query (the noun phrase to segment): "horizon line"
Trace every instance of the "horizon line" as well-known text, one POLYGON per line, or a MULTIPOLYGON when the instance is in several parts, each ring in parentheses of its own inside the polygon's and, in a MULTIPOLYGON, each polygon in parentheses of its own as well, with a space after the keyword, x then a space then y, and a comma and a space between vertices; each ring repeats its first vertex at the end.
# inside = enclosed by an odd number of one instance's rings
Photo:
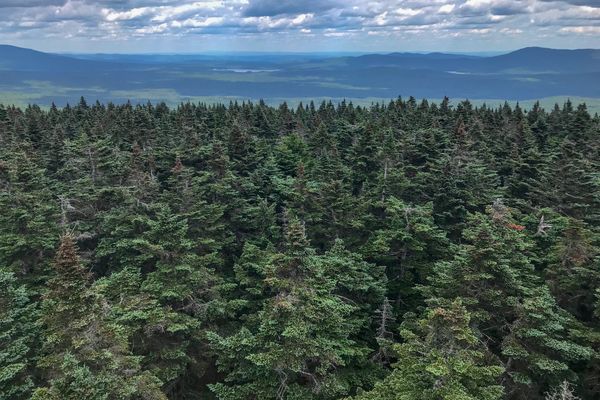
POLYGON ((235 54, 258 55, 320 55, 337 54, 341 55, 396 54, 420 54, 424 55, 433 54, 468 55, 493 56, 507 54, 521 50, 534 48, 539 49, 572 51, 593 50, 600 50, 600 48, 558 48, 538 46, 526 46, 517 48, 492 51, 471 51, 449 50, 396 50, 374 51, 364 50, 342 51, 329 51, 325 50, 313 51, 265 51, 231 50, 214 50, 182 52, 79 52, 75 51, 59 52, 48 51, 6 43, 0 43, 0 46, 7 46, 39 52, 48 54, 65 55, 151 55, 173 56, 180 55, 186 56, 201 55, 231 55, 235 54))

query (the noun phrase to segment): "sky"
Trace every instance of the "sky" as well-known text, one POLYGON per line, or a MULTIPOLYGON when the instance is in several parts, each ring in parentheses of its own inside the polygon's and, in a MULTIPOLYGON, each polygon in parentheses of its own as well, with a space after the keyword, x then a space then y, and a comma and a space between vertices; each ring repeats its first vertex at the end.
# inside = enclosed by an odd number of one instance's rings
POLYGON ((0 43, 53 52, 126 53, 185 53, 249 51, 254 52, 377 52, 410 51, 485 52, 507 51, 529 46, 560 48, 600 48, 600 0, 381 0, 226 0, 220 1, 154 0, 0 0, 0 43))

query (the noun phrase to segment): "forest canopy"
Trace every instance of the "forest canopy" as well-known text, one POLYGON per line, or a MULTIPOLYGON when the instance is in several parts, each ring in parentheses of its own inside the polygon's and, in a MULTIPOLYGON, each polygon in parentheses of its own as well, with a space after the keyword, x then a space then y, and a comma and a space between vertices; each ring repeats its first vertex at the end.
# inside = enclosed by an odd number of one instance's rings
POLYGON ((569 101, 555 109, 475 106, 465 100, 453 106, 447 98, 438 104, 408 98, 362 108, 349 102, 270 106, 263 103, 183 104, 171 109, 164 104, 89 104, 83 99, 74 107, 0 106, 0 399, 101 400, 123 399, 318 400, 391 400, 600 399, 600 117, 569 101))

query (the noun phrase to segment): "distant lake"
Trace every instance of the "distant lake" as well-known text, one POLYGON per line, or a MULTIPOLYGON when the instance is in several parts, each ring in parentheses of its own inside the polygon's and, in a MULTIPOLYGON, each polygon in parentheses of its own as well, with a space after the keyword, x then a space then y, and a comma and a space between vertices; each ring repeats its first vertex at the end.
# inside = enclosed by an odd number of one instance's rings
POLYGON ((227 71, 225 72, 246 73, 255 73, 268 72, 272 72, 281 71, 278 69, 251 69, 231 68, 213 68, 213 71, 218 71, 222 72, 227 71))

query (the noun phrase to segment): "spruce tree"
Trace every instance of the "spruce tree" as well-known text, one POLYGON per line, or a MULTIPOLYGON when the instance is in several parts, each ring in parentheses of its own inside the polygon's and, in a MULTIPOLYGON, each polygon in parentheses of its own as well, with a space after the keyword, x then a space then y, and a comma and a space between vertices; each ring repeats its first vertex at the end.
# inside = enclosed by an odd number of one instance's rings
POLYGON ((469 313, 458 299, 444 307, 432 308, 425 311, 422 318, 415 320, 414 316, 408 316, 401 328, 403 342, 394 346, 398 361, 394 364, 391 373, 371 390, 355 397, 356 400, 426 400, 449 399, 480 400, 498 400, 503 398, 503 388, 500 384, 500 379, 503 369, 489 354, 485 345, 470 326, 471 322, 469 313))
MULTIPOLYGON (((365 323, 364 314, 359 312, 358 303, 350 300, 359 292, 380 291, 379 282, 370 277, 369 265, 352 258, 339 247, 322 256, 316 255, 307 242, 303 224, 295 217, 288 222, 285 246, 280 253, 271 253, 267 262, 257 267, 265 285, 253 294, 267 293, 257 317, 252 319, 235 334, 225 337, 213 334, 211 339, 219 357, 220 368, 226 375, 225 382, 210 386, 220 399, 243 399, 254 396, 265 399, 302 398, 306 399, 332 398, 348 392, 348 388, 343 379, 343 371, 355 357, 368 354, 368 350, 363 344, 359 344, 353 336, 365 323), (346 266, 352 267, 350 276, 338 282, 337 278, 338 268, 346 266)), ((245 284, 262 281, 249 281, 245 278, 245 284)), ((250 270, 242 276, 249 277, 250 270)))
POLYGON ((159 391, 160 382, 154 375, 140 368, 140 358, 129 354, 127 340, 119 326, 112 324, 105 314, 105 300, 94 293, 90 288, 90 276, 81 264, 73 238, 66 234, 61 237, 61 242, 53 264, 54 272, 48 283, 48 290, 42 302, 41 319, 45 329, 43 338, 44 354, 37 365, 44 371, 45 386, 36 389, 32 398, 36 400, 49 399, 78 399, 85 395, 93 399, 165 399, 164 395, 159 391))
POLYGON ((38 349, 39 327, 35 320, 37 313, 36 304, 31 300, 26 287, 18 283, 15 275, 4 268, 0 268, 0 285, 3 289, 0 293, 0 398, 20 400, 29 398, 34 384, 33 378, 34 374, 34 358, 38 349))
POLYGON ((430 305, 444 305, 458 298, 465 304, 480 335, 485 335, 487 345, 503 362, 506 369, 505 385, 509 396, 515 398, 540 395, 551 384, 571 376, 574 363, 591 359, 593 352, 577 332, 577 325, 573 319, 557 306, 548 289, 535 274, 527 256, 529 242, 523 231, 524 226, 515 223, 508 208, 499 201, 488 209, 488 215, 478 214, 470 216, 468 225, 463 234, 463 241, 452 261, 438 263, 424 291, 430 305))

